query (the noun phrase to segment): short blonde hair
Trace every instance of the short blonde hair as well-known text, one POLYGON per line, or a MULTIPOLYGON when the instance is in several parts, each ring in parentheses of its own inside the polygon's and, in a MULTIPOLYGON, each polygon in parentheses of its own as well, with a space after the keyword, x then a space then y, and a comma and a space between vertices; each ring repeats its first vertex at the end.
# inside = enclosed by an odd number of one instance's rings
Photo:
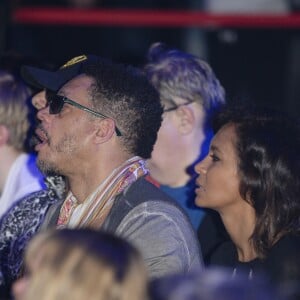
POLYGON ((32 271, 25 299, 36 300, 52 300, 56 299, 73 300, 80 300, 84 299, 95 300, 144 300, 146 297, 146 272, 143 260, 135 248, 125 241, 110 234, 92 230, 93 229, 64 229, 41 233, 32 240, 27 250, 25 259, 27 266, 31 267, 32 271))
POLYGON ((30 89, 20 80, 11 74, 5 71, 0 71, 0 125, 4 125, 9 131, 9 135, 8 144, 14 147, 15 149, 20 151, 24 150, 24 145, 30 125, 29 120, 29 109, 27 103, 26 103, 29 98, 31 94, 30 89))

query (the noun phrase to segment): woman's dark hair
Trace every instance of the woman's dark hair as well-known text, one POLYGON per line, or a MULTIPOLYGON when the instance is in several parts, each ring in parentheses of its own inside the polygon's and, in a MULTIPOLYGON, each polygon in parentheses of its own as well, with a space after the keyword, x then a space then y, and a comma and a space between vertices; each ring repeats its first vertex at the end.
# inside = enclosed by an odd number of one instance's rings
POLYGON ((300 130, 298 122, 278 112, 268 109, 244 107, 228 108, 218 115, 214 124, 214 129, 217 130, 226 124, 231 124, 234 126, 237 138, 236 147, 240 180, 240 195, 254 207, 256 215, 256 222, 254 231, 251 238, 254 247, 259 257, 263 258, 274 244, 277 240, 288 233, 300 233, 300 130))

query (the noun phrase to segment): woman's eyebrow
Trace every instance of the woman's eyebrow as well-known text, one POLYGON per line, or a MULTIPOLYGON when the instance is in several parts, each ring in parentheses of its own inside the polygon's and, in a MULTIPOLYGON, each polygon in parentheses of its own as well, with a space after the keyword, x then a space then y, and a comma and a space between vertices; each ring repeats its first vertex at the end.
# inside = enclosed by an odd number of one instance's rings
POLYGON ((220 152, 221 152, 219 148, 214 144, 212 144, 210 148, 211 151, 220 152))

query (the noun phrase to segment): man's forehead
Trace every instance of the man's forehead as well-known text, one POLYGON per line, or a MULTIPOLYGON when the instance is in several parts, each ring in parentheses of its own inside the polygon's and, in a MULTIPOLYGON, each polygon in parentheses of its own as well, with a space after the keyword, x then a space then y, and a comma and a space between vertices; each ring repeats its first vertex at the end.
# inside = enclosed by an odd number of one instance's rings
POLYGON ((90 87, 93 82, 93 79, 85 74, 80 74, 70 80, 60 88, 59 93, 62 94, 72 89, 81 90, 86 90, 90 87))

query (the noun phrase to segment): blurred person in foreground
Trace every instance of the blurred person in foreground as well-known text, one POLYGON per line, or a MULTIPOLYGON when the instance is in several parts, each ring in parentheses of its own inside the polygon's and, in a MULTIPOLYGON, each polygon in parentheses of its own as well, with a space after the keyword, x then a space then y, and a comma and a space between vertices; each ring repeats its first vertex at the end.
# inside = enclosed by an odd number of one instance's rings
POLYGON ((233 276, 245 271, 250 279, 263 272, 278 286, 284 285, 288 283, 299 285, 300 281, 300 184, 300 128, 296 121, 280 113, 268 109, 247 107, 236 107, 225 111, 219 115, 215 122, 216 134, 211 143, 209 154, 194 167, 199 175, 197 180, 196 199, 196 204, 202 207, 208 207, 217 211, 220 215, 231 240, 220 246, 212 256, 212 264, 231 267, 233 276))
POLYGON ((148 180, 148 172, 144 160, 150 157, 161 121, 162 109, 158 95, 145 76, 136 68, 119 64, 91 55, 82 55, 69 61, 57 71, 53 72, 28 66, 23 68, 23 77, 30 83, 38 87, 46 89, 46 106, 41 108, 36 115, 40 122, 36 132, 37 138, 38 166, 47 175, 54 173, 65 176, 70 191, 64 200, 50 207, 42 226, 42 230, 50 227, 61 228, 90 227, 114 233, 129 240, 138 248, 146 262, 150 275, 154 277, 178 271, 189 272, 192 268, 201 269, 201 259, 197 240, 186 216, 167 196, 148 180))
POLYGON ((213 268, 208 268, 199 273, 181 274, 175 274, 152 280, 149 286, 149 294, 151 300, 236 300, 288 300, 285 298, 281 298, 279 294, 265 277, 262 275, 250 281, 248 279, 247 274, 242 273, 235 277, 232 277, 232 273, 230 269, 219 267, 215 267, 213 268))
POLYGON ((57 299, 72 300, 94 299, 101 300, 146 300, 147 275, 145 266, 141 256, 136 249, 124 240, 107 233, 86 229, 62 229, 40 233, 30 242, 25 257, 25 275, 15 282, 13 288, 13 293, 16 300, 53 300, 57 299))
POLYGON ((164 109, 162 124, 158 132, 158 136, 151 157, 147 162, 152 178, 160 184, 160 188, 175 200, 187 213, 193 225, 194 229, 198 231, 198 235, 204 258, 208 259, 210 253, 225 237, 222 223, 213 212, 208 212, 194 204, 195 194, 195 182, 196 174, 193 166, 207 154, 210 141, 213 135, 211 124, 211 119, 225 104, 225 91, 208 63, 196 56, 176 49, 168 49, 162 42, 151 45, 147 55, 148 61, 144 68, 148 78, 159 93, 161 102, 164 109))
POLYGON ((27 153, 25 147, 25 142, 28 136, 30 125, 29 115, 30 111, 29 103, 30 91, 28 87, 16 76, 9 72, 0 70, 0 218, 2 218, 12 205, 20 199, 29 194, 44 188, 43 177, 36 165, 36 156, 32 153, 27 153))

